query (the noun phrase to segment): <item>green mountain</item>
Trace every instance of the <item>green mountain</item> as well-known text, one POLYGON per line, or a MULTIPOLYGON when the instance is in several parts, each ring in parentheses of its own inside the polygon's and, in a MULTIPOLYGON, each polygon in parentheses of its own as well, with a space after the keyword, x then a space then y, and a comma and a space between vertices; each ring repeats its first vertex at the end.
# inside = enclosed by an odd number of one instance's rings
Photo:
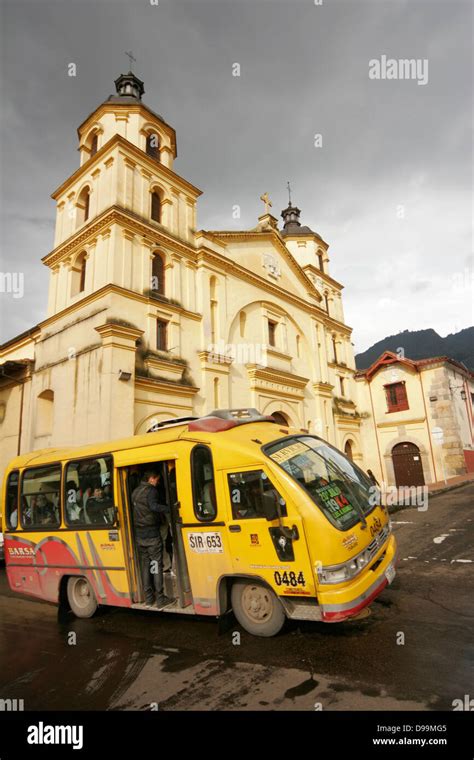
POLYGON ((406 357, 413 360, 428 358, 436 356, 447 356, 465 364, 470 370, 474 372, 474 326, 449 335, 444 338, 439 335, 432 329, 413 331, 406 330, 395 335, 389 336, 376 343, 364 352, 360 353, 355 356, 356 365, 358 369, 366 369, 385 351, 396 352, 399 347, 403 348, 406 357))

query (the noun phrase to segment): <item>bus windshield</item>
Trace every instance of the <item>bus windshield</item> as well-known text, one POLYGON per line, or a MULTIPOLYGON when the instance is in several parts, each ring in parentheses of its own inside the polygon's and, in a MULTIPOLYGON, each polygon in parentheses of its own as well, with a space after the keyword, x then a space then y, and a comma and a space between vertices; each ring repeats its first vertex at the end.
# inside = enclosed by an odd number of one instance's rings
POLYGON ((320 439, 309 436, 293 436, 268 445, 263 448, 266 455, 279 465, 296 481, 301 485, 333 525, 341 530, 347 530, 359 521, 365 523, 365 518, 376 506, 377 500, 374 496, 374 487, 368 476, 335 448, 320 439))

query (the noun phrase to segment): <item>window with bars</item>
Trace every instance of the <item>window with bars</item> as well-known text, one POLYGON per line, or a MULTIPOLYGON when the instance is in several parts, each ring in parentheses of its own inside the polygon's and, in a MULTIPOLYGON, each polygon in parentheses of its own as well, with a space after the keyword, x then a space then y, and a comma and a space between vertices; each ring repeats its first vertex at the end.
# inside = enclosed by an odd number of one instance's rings
POLYGON ((394 412, 406 410, 409 408, 405 382, 397 382, 384 386, 386 395, 388 412, 394 412))

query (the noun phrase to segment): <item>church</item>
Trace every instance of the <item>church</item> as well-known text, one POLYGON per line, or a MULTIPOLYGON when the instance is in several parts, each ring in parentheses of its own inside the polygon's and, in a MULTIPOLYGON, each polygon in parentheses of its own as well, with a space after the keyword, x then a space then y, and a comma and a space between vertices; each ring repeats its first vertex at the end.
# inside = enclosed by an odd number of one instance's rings
POLYGON ((49 269, 48 311, 43 321, 3 345, 0 350, 0 476, 15 454, 48 447, 78 445, 145 433, 164 420, 205 414, 216 408, 254 407, 284 424, 293 425, 323 437, 363 465, 351 329, 345 324, 341 296, 343 286, 329 275, 328 245, 318 233, 300 223, 300 210, 291 202, 282 212, 282 225, 272 214, 267 192, 262 195, 263 212, 251 230, 204 230, 198 228, 196 207, 201 190, 174 171, 177 145, 175 129, 143 102, 144 83, 132 71, 115 80, 116 92, 94 110, 78 128, 79 168, 51 194, 56 204, 55 246, 42 260, 49 269))

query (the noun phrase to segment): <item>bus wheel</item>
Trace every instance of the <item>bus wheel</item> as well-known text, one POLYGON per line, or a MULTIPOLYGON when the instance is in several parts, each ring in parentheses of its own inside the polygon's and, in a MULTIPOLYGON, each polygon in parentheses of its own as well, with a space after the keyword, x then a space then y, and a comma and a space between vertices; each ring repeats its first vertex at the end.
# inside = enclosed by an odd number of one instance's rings
POLYGON ((234 613, 238 621, 246 631, 254 635, 268 637, 276 635, 281 629, 285 620, 285 613, 278 599, 272 590, 266 586, 257 582, 238 581, 233 584, 231 592, 231 600, 234 613))
POLYGON ((89 618, 94 614, 97 608, 97 603, 94 592, 88 580, 81 576, 75 576, 68 579, 67 588, 67 595, 69 604, 74 614, 80 618, 89 618))

